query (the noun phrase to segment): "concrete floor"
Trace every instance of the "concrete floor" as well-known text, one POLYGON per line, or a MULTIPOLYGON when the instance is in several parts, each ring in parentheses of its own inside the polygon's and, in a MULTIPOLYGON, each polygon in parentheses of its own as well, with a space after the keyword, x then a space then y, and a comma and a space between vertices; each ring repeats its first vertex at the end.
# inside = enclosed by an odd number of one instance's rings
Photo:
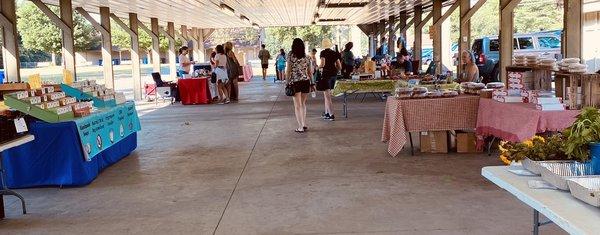
MULTIPOLYGON (((371 98, 362 103, 352 100, 349 119, 338 118, 335 122, 326 122, 319 118, 323 106, 320 100, 309 100, 309 133, 294 134, 295 122, 291 100, 282 93, 282 86, 256 79, 251 83, 241 85, 241 99, 239 103, 224 105, 184 106, 178 105, 156 108, 152 105, 139 106, 143 128, 139 135, 139 147, 132 155, 107 169, 89 186, 77 188, 42 188, 18 190, 27 200, 29 214, 21 215, 19 206, 13 198, 7 198, 7 219, 0 221, 0 234, 286 234, 530 234, 533 211, 515 198, 484 179, 480 174, 481 167, 501 164, 496 158, 480 154, 450 154, 446 155, 420 154, 414 157, 405 151, 397 158, 388 157, 385 143, 380 143, 384 104, 371 98)), ((562 230, 554 225, 542 227, 542 234, 564 234, 562 230)), ((336 100, 336 109, 341 111, 341 102, 336 100)))

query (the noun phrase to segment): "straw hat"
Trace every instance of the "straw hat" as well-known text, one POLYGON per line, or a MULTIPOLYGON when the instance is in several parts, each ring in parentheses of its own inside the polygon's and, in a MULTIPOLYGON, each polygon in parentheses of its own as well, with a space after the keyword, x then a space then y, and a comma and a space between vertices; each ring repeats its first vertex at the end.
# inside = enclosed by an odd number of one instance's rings
POLYGON ((322 40, 322 48, 329 48, 333 47, 333 44, 330 39, 326 38, 322 40))

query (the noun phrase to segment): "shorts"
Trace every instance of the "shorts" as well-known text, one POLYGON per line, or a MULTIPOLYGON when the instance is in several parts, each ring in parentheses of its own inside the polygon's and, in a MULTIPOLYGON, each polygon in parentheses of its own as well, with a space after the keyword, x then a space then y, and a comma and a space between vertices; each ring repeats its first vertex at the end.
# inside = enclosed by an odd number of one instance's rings
POLYGON ((278 64, 277 68, 277 72, 278 71, 282 72, 285 71, 285 66, 279 66, 278 64))
POLYGON ((305 94, 310 93, 310 81, 308 80, 302 80, 294 82, 293 83, 293 87, 294 93, 298 93, 300 92, 305 94))
POLYGON ((268 64, 263 64, 261 65, 263 69, 268 69, 268 64))
POLYGON ((319 80, 316 85, 316 89, 319 91, 324 91, 333 89, 335 85, 336 77, 337 76, 332 76, 334 77, 324 77, 319 80))

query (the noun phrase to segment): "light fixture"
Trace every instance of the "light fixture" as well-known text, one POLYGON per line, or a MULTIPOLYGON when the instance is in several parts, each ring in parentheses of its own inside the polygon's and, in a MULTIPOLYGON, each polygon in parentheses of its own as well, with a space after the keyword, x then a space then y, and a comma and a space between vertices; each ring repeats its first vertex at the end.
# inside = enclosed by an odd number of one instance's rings
POLYGON ((251 23, 249 19, 250 18, 245 17, 247 16, 241 15, 240 14, 240 19, 244 22, 248 24, 250 24, 251 23))
POLYGON ((316 22, 314 21, 313 20, 311 24, 313 25, 316 25, 316 22))
POLYGON ((255 29, 259 29, 260 28, 258 24, 254 23, 253 22, 252 27, 255 29))
POLYGON ((222 3, 219 6, 222 12, 223 12, 228 15, 233 16, 235 15, 235 10, 226 4, 222 3))
POLYGON ((359 2, 341 3, 326 3, 323 1, 322 1, 320 6, 324 7, 325 8, 361 8, 366 6, 370 2, 359 2))
POLYGON ((339 22, 346 21, 346 19, 344 18, 332 18, 330 19, 319 19, 319 22, 339 22))
POLYGON ((319 13, 315 13, 314 16, 315 20, 319 19, 320 17, 319 13))

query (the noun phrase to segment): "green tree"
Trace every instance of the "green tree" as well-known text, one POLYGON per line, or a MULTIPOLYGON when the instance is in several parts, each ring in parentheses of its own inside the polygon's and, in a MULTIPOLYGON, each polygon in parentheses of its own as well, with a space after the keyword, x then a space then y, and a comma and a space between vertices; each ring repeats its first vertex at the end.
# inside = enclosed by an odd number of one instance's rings
MULTIPOLYGON (((54 54, 60 53, 61 49, 61 30, 51 22, 52 21, 31 2, 24 2, 17 8, 17 26, 24 48, 32 50, 42 51, 54 54)), ((74 29, 75 49, 81 51, 97 47, 100 43, 99 33, 95 31, 91 25, 79 14, 74 14, 74 29)), ((59 14, 59 8, 55 6, 48 6, 54 12, 59 14)))
POLYGON ((327 38, 333 39, 333 27, 329 26, 323 26, 311 25, 313 26, 291 27, 274 27, 266 29, 266 40, 265 44, 268 50, 272 53, 279 51, 280 48, 283 48, 287 50, 291 49, 291 45, 294 38, 301 38, 305 43, 307 50, 320 47, 322 39, 327 38))

